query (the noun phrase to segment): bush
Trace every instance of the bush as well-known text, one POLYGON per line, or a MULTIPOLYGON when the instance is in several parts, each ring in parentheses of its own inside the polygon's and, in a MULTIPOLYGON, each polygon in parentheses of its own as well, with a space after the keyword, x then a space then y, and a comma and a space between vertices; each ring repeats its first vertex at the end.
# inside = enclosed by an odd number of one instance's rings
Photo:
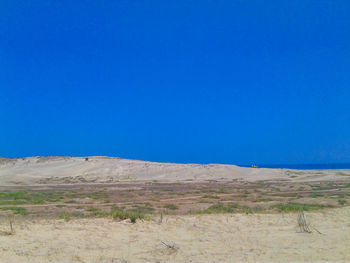
POLYGON ((110 213, 93 207, 90 207, 85 210, 89 212, 91 212, 85 216, 87 217, 100 218, 109 216, 110 214, 110 213))

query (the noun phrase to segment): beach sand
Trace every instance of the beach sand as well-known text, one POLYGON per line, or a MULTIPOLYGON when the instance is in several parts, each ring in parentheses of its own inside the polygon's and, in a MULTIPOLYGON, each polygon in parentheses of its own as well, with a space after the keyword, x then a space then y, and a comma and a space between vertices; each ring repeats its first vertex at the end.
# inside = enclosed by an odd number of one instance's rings
MULTIPOLYGON (((134 225, 127 220, 118 222, 108 218, 102 219, 76 219, 66 222, 62 220, 17 220, 14 224, 15 234, 8 236, 0 236, 0 262, 6 263, 29 262, 159 262, 350 262, 350 207, 326 210, 319 212, 306 213, 307 221, 322 234, 314 230, 312 234, 304 233, 298 233, 297 222, 297 214, 230 214, 210 215, 164 216, 161 224, 157 216, 148 221, 138 221, 134 225)), ((2 220, 0 225, 2 230, 6 230, 9 222, 2 220)))

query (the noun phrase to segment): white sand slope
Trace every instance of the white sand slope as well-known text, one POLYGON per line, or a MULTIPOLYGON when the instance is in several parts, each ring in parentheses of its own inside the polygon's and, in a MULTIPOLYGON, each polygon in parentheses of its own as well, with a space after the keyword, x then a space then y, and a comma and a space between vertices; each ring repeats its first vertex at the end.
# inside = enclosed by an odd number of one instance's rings
MULTIPOLYGON (((78 219, 67 222, 60 220, 16 220, 14 224, 15 234, 11 236, 0 236, 0 262, 8 263, 27 262, 84 262, 89 263, 102 262, 232 262, 350 262, 350 222, 350 207, 338 209, 326 210, 320 212, 306 213, 306 218, 311 227, 315 228, 323 234, 314 231, 310 234, 297 232, 297 214, 254 214, 200 215, 178 216, 165 216, 162 225, 158 223, 159 218, 134 224, 127 221, 117 222, 110 219, 78 219), (168 248, 161 242, 174 246, 174 249, 168 248)), ((8 222, 4 219, 0 224, 0 231, 8 230, 8 222)))
POLYGON ((331 170, 305 171, 301 170, 246 168, 240 167, 233 165, 211 164, 206 165, 196 164, 188 164, 162 163, 106 157, 89 157, 89 161, 85 161, 85 157, 27 157, 29 158, 12 159, 0 158, 0 184, 4 185, 11 184, 17 184, 54 183, 71 183, 84 182, 89 183, 127 181, 148 180, 171 181, 186 181, 211 180, 228 180, 237 179, 249 181, 266 180, 298 180, 300 181, 344 179, 350 175, 350 170, 331 170))

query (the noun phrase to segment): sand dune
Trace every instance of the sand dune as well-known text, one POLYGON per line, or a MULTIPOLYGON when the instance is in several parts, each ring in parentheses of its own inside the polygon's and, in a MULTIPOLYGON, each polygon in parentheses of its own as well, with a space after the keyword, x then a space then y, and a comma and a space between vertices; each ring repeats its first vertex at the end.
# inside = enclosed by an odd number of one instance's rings
POLYGON ((330 180, 341 179, 350 174, 350 170, 308 171, 302 171, 286 169, 267 169, 245 168, 234 165, 210 164, 206 165, 196 164, 188 164, 162 163, 106 157, 89 157, 88 162, 82 157, 29 157, 18 159, 8 159, 4 158, 0 159, 0 184, 29 184, 44 183, 48 184, 52 183, 86 183, 147 180, 174 181, 197 180, 231 180, 236 179, 248 181, 269 180, 304 180, 308 181, 315 180, 330 180))

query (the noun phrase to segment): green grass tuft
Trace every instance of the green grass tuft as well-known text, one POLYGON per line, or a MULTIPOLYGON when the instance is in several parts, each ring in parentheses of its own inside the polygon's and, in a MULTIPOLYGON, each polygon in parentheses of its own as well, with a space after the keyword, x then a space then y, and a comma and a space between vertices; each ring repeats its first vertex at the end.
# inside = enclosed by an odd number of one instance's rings
POLYGON ((112 218, 115 219, 125 220, 126 219, 131 219, 129 220, 133 223, 136 223, 136 220, 139 219, 145 219, 145 215, 144 214, 136 213, 131 211, 121 210, 117 210, 112 212, 112 218))

